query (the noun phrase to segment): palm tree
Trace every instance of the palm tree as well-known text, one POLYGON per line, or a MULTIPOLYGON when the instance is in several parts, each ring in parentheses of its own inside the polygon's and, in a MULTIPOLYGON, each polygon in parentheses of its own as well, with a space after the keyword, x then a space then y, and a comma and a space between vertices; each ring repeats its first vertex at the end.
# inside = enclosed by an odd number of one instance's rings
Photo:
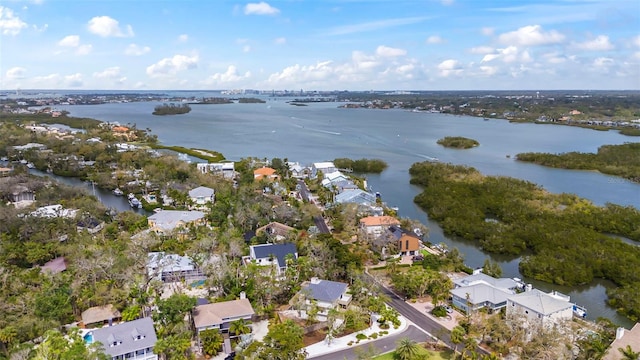
POLYGON ((465 329, 462 327, 458 325, 453 328, 451 332, 451 341, 454 345, 454 353, 457 353, 457 346, 464 341, 466 333, 465 329))
POLYGON ((208 329, 200 332, 199 336, 201 341, 204 354, 213 356, 217 355, 222 347, 224 340, 222 334, 220 334, 218 329, 208 329))
POLYGON ((632 349, 630 345, 628 345, 624 348, 618 348, 618 351, 623 355, 622 359, 625 360, 639 360, 640 358, 640 352, 637 352, 632 349))
POLYGON ((419 347, 417 343, 413 340, 405 337, 396 342, 395 358, 399 360, 409 360, 416 359, 419 353, 419 347))
POLYGON ((250 333, 251 329, 245 319, 239 319, 232 322, 231 322, 230 326, 229 331, 237 336, 250 333))

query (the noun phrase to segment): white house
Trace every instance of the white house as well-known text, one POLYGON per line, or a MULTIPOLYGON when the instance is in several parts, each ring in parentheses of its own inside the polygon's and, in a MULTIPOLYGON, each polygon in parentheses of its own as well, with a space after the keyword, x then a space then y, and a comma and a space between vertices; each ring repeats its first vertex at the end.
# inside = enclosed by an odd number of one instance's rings
POLYGON ((227 179, 232 179, 236 176, 235 167, 235 162, 224 162, 222 163, 197 163, 196 166, 198 170, 202 173, 210 173, 216 175, 220 175, 227 179))
POLYGON ((507 306, 508 298, 516 294, 516 290, 518 283, 512 279, 506 278, 495 278, 482 273, 476 273, 454 281, 455 288, 450 291, 452 298, 452 304, 466 312, 483 308, 487 308, 491 311, 495 311, 507 306))
POLYGON ((189 191, 188 194, 191 200, 195 207, 203 207, 210 203, 213 204, 215 200, 215 190, 211 188, 203 186, 200 186, 189 191))
POLYGON ((91 344, 95 342, 101 343, 103 351, 113 360, 122 360, 126 359, 139 360, 157 360, 158 356, 153 351, 157 338, 152 319, 147 317, 106 327, 91 330, 84 335, 84 340, 86 344, 91 344))
POLYGON ((573 305, 568 296, 553 292, 549 294, 536 289, 530 289, 530 290, 511 296, 507 299, 507 315, 524 315, 530 323, 538 324, 544 326, 551 326, 566 320, 571 320, 573 315, 573 305))
POLYGON ((249 260, 261 266, 274 266, 278 274, 282 271, 286 269, 286 260, 287 256, 292 256, 295 261, 298 257, 296 245, 292 243, 285 243, 283 244, 263 244, 250 246, 250 251, 249 260))
POLYGON ((163 252, 150 252, 148 255, 147 270, 149 279, 157 279, 166 282, 187 281, 200 280, 205 278, 203 273, 190 257, 173 254, 167 254, 163 252))
POLYGON ((312 168, 312 177, 317 177, 318 173, 319 172, 323 172, 321 173, 326 174, 334 172, 338 170, 334 164, 333 162, 316 162, 318 163, 313 163, 312 168))
POLYGON ((351 295, 347 293, 348 289, 348 285, 345 283, 326 280, 320 280, 316 278, 312 278, 310 282, 303 284, 300 293, 305 299, 305 303, 308 311, 314 302, 318 309, 318 313, 319 317, 327 317, 329 310, 337 308, 339 306, 346 308, 349 304, 351 300, 351 295))
POLYGON ((163 210, 148 217, 148 223, 151 230, 157 233, 165 234, 183 227, 193 224, 197 226, 205 224, 205 213, 198 211, 163 210))

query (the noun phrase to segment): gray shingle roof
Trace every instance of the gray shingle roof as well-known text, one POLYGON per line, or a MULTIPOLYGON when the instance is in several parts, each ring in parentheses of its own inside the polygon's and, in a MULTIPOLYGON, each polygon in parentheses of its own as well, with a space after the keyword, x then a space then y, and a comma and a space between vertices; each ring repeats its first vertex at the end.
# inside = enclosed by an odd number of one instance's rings
POLYGON ((309 283, 307 286, 303 286, 302 291, 307 292, 310 299, 314 299, 317 301, 332 303, 340 299, 340 296, 345 293, 348 285, 344 283, 327 280, 319 280, 317 283, 313 282, 309 283))
POLYGON ((153 348, 157 340, 156 333, 151 318, 144 318, 136 320, 122 323, 113 326, 92 330, 93 342, 100 342, 105 353, 112 357, 118 356, 148 348, 153 348), (112 344, 117 343, 117 345, 112 344))
POLYGON ((173 230, 177 226, 182 223, 190 223, 200 219, 204 218, 205 214, 200 211, 191 211, 169 210, 164 210, 150 216, 148 219, 154 221, 156 224, 156 226, 164 230, 173 230))
POLYGON ((206 198, 210 197, 214 195, 214 189, 208 187, 200 186, 189 191, 189 196, 192 198, 202 197, 206 198))
POLYGON ((527 308, 540 314, 547 315, 573 307, 573 304, 568 301, 560 299, 536 289, 528 291, 509 297, 509 300, 523 307, 527 308))
POLYGON ((451 290, 451 294, 463 299, 466 299, 467 294, 469 294, 469 301, 473 304, 480 304, 486 302, 496 305, 502 303, 506 303, 508 298, 514 294, 511 292, 507 292, 483 283, 462 287, 451 290))
POLYGON ((256 259, 264 258, 268 258, 272 256, 276 257, 278 259, 278 263, 281 268, 286 266, 286 256, 289 254, 296 255, 297 251, 295 244, 291 243, 286 243, 282 244, 270 244, 258 245, 252 246, 255 254, 256 259))

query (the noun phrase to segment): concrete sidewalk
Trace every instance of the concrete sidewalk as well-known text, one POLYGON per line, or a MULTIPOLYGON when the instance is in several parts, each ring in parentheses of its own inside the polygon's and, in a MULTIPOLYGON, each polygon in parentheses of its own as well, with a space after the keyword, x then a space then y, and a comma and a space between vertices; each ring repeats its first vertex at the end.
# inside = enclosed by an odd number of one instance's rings
POLYGON ((399 315, 400 325, 396 330, 392 325, 389 329, 381 329, 379 326, 375 318, 372 326, 364 330, 341 337, 332 339, 331 344, 324 341, 319 342, 306 347, 307 354, 307 358, 311 358, 335 352, 358 345, 366 344, 404 331, 410 323, 407 319, 399 315), (357 334, 362 334, 369 336, 374 333, 378 333, 378 337, 375 339, 368 338, 364 340, 357 340, 357 334), (380 336, 380 332, 384 332, 385 331, 388 333, 380 336), (351 341, 352 345, 348 345, 351 341))

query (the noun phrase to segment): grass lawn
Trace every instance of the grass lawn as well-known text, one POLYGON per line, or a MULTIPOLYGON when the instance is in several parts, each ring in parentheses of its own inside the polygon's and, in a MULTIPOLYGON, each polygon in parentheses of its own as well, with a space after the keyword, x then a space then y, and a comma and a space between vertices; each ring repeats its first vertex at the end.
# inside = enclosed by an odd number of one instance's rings
MULTIPOLYGON (((450 360, 454 358, 453 351, 449 350, 443 351, 430 351, 420 347, 419 355, 424 357, 424 359, 433 360, 450 360)), ((373 360, 393 360, 394 352, 390 352, 373 358, 373 360)), ((418 357, 421 358, 423 357, 418 357)))

